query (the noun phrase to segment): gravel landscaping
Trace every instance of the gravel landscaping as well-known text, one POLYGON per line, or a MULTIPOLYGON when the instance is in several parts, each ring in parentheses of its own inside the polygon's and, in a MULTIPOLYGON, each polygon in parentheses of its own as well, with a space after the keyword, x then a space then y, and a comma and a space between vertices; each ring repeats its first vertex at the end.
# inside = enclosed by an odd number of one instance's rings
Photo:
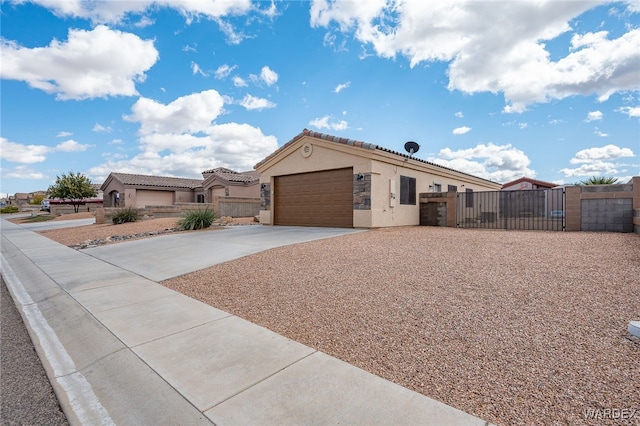
MULTIPOLYGON (((80 249, 144 238, 147 238, 173 232, 204 232, 216 230, 221 226, 234 225, 243 225, 256 224, 252 218, 219 218, 211 228, 198 231, 176 231, 177 222, 180 218, 158 218, 120 224, 116 225, 112 223, 97 224, 75 227, 39 231, 38 233, 60 243, 76 249, 80 249)), ((82 219, 95 217, 92 213, 64 214, 53 221, 63 220, 82 219)), ((10 219, 15 223, 20 223, 21 219, 10 219)))
POLYGON ((383 229, 274 249, 163 282, 168 287, 239 316, 423 394, 499 425, 524 424, 640 424, 640 342, 626 332, 628 321, 640 318, 640 236, 633 234, 474 230, 425 227, 411 227, 394 229, 383 229))
MULTIPOLYGON (((425 227, 382 229, 274 249, 163 282, 166 286, 265 327, 411 389, 499 425, 566 424, 640 424, 640 341, 625 331, 629 320, 640 319, 640 237, 634 234, 480 230, 425 227)), ((51 239, 72 245, 125 225, 92 225, 41 232, 51 239)), ((159 219, 126 224, 131 234, 162 229, 166 224, 159 219)))

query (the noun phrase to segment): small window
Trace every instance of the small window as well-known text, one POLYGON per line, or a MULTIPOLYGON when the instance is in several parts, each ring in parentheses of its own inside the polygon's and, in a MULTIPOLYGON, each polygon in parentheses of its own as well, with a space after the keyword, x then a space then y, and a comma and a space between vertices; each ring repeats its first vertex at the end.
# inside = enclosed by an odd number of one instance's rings
POLYGON ((441 184, 437 183, 434 183, 433 186, 433 191, 436 192, 442 192, 442 188, 441 184))
POLYGON ((197 194, 197 203, 204 203, 205 199, 204 201, 204 195, 202 194, 197 194))
POLYGON ((457 186, 455 185, 448 185, 448 192, 457 192, 457 186))
POLYGON ((468 208, 473 208, 474 206, 474 198, 473 189, 467 188, 465 192, 465 206, 468 208))
POLYGON ((416 180, 417 179, 405 176, 400 176, 400 204, 412 205, 416 205, 416 180))

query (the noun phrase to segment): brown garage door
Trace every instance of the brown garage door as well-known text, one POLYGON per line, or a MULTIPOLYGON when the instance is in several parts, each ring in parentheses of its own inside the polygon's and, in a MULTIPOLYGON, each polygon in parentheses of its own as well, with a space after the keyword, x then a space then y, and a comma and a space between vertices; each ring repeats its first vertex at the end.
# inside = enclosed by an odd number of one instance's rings
POLYGON ((279 225, 302 226, 349 227, 353 227, 353 173, 352 168, 339 169, 275 177, 274 200, 274 224, 279 225))

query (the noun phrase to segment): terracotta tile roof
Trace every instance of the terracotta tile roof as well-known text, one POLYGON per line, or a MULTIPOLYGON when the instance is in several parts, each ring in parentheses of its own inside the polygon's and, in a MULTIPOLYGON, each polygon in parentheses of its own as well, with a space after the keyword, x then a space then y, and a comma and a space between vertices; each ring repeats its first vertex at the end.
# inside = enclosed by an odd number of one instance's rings
POLYGON ((451 171, 496 184, 496 182, 463 172, 454 169, 421 159, 402 153, 385 148, 378 145, 350 139, 338 137, 318 132, 311 131, 305 128, 301 133, 297 135, 253 167, 256 168, 266 162, 288 146, 293 144, 304 136, 308 136, 347 145, 372 150, 378 150, 393 154, 401 157, 406 158, 446 170, 451 171))
MULTIPOLYGON (((259 174, 255 171, 242 172, 238 172, 222 167, 217 168, 201 172, 203 175, 216 175, 218 177, 229 182, 241 182, 248 183, 259 180, 259 174)), ((207 180, 210 178, 207 176, 207 180)))
POLYGON ((522 182, 528 182, 540 188, 553 188, 559 186, 558 184, 547 182, 526 177, 522 177, 520 178, 502 185, 502 188, 504 188, 515 185, 522 182))
POLYGON ((123 184, 127 185, 140 186, 165 187, 195 189, 202 186, 202 179, 193 179, 172 177, 143 175, 120 173, 111 173, 111 176, 123 184))

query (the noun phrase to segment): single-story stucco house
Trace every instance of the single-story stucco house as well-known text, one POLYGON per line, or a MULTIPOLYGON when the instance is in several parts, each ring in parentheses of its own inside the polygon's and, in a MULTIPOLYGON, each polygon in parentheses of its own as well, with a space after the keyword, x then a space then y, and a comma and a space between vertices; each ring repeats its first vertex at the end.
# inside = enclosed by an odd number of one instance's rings
POLYGON ((526 177, 522 177, 513 181, 503 184, 501 190, 525 190, 544 189, 548 189, 558 187, 559 185, 554 183, 548 182, 526 177))
POLYGON ((104 196, 104 207, 122 207, 143 208, 147 206, 172 206, 178 203, 212 203, 215 197, 259 198, 259 180, 256 172, 237 172, 224 168, 217 168, 202 172, 203 179, 199 179, 119 173, 112 172, 101 186, 104 196))
POLYGON ((273 225, 322 226, 368 228, 418 225, 420 221, 420 207, 418 197, 420 193, 458 191, 464 192, 501 190, 501 184, 429 162, 373 144, 329 135, 305 129, 254 167, 260 173, 260 187, 261 205, 259 217, 262 224, 273 225))
POLYGON ((202 172, 204 179, 202 185, 205 192, 206 200, 213 200, 215 196, 233 197, 256 198, 260 198, 259 179, 259 175, 257 171, 239 172, 220 167, 202 172))

